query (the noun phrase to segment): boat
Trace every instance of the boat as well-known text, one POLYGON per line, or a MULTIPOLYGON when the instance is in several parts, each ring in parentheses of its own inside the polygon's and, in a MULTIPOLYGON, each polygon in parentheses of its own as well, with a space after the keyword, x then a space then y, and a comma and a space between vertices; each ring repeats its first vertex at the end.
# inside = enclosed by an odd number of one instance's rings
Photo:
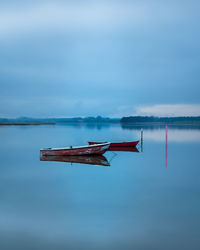
MULTIPOLYGON (((110 143, 110 147, 136 147, 136 146, 139 142, 139 140, 137 141, 124 142, 110 143)), ((104 142, 90 142, 92 141, 88 142, 89 145, 101 144, 104 142)))
POLYGON ((102 144, 92 145, 81 146, 77 146, 71 147, 73 146, 61 148, 48 148, 40 149, 41 156, 42 155, 80 155, 100 155, 104 154, 109 147, 110 145, 110 143, 100 143, 102 144))
POLYGON ((44 156, 44 155, 40 157, 40 161, 53 161, 62 162, 77 163, 93 165, 110 166, 110 164, 106 158, 102 155, 87 155, 71 156, 73 155, 63 156, 58 155, 54 156, 44 156))

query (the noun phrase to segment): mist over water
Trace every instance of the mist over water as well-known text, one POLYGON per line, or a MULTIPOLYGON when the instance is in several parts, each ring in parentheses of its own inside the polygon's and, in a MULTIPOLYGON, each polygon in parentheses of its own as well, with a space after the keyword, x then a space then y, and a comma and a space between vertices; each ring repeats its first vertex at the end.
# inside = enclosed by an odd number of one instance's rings
POLYGON ((140 139, 140 127, 134 127, 124 128, 117 124, 112 125, 94 126, 90 125, 80 126, 71 125, 39 126, 0 126, 0 162, 0 249, 6 250, 43 249, 102 249, 177 249, 198 249, 200 244, 199 234, 200 214, 200 203, 199 199, 200 187, 199 151, 200 147, 200 129, 196 127, 168 127, 167 167, 166 162, 165 127, 144 127, 144 141, 142 151, 139 143, 138 148, 139 152, 108 152, 104 155, 111 166, 101 166, 76 163, 49 161, 40 161, 40 148, 47 147, 59 147, 73 145, 86 145, 88 141, 128 141, 140 139))

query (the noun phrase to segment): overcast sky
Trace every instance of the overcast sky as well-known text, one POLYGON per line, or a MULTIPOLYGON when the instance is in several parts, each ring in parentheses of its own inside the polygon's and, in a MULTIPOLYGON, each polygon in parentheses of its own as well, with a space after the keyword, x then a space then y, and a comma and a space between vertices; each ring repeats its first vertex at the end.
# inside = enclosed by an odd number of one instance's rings
POLYGON ((116 117, 131 115, 200 115, 200 34, 199 30, 200 18, 199 12, 200 6, 200 0, 86 0, 57 0, 53 1, 47 0, 0 0, 0 117, 16 117, 23 116, 46 117, 55 116, 59 117, 92 116, 98 115, 116 117))

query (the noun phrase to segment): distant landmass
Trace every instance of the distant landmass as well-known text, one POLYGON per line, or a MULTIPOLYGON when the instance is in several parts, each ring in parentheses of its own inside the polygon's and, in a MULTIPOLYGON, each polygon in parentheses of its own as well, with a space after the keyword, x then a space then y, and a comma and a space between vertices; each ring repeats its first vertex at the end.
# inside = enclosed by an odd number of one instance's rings
POLYGON ((170 124, 200 124, 200 116, 191 117, 187 116, 183 117, 166 117, 144 116, 133 116, 118 118, 111 118, 98 116, 96 117, 88 117, 82 118, 84 117, 64 118, 33 118, 29 117, 9 118, 0 118, 0 125, 33 125, 60 124, 71 123, 82 124, 86 123, 87 124, 102 124, 119 123, 123 125, 128 124, 141 124, 145 123, 150 124, 161 124, 165 123, 170 124))
POLYGON ((190 116, 178 117, 163 117, 145 116, 130 116, 128 117, 124 117, 119 121, 122 123, 136 124, 141 123, 170 123, 168 124, 175 123, 190 123, 188 124, 195 123, 200 123, 200 116, 188 117, 190 116))
POLYGON ((80 123, 78 124, 85 123, 118 123, 120 122, 120 118, 106 118, 99 116, 95 117, 89 117, 81 118, 83 117, 67 118, 33 118, 29 117, 9 118, 0 118, 0 125, 36 125, 51 124, 55 124, 74 123, 80 123))

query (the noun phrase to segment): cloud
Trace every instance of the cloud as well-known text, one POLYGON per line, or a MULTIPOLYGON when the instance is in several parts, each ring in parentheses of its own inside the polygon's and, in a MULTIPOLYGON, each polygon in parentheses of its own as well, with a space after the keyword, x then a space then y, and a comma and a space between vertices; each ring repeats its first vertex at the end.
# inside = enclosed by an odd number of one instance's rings
POLYGON ((138 107, 135 115, 150 116, 156 116, 163 117, 168 116, 172 117, 177 116, 200 116, 200 104, 161 104, 163 105, 158 105, 148 106, 138 107))
POLYGON ((0 13, 0 36, 4 36, 13 35, 20 32, 30 32, 43 30, 47 29, 51 31, 60 29, 65 31, 69 30, 73 31, 77 29, 100 29, 98 28, 110 29, 119 28, 119 26, 125 27, 128 22, 135 23, 142 22, 148 18, 148 11, 144 4, 135 3, 129 3, 123 4, 119 3, 102 3, 98 2, 90 3, 85 2, 63 3, 59 2, 55 3, 51 2, 39 3, 31 5, 26 5, 16 8, 1 8, 0 13))
POLYGON ((84 0, 60 0, 56 1, 48 0, 20 1, 9 0, 0 2, 0 110, 1 114, 16 116, 30 114, 40 116, 48 114, 54 114, 70 116, 81 115, 97 115, 120 117, 135 114, 166 114, 169 109, 176 113, 171 106, 165 109, 156 104, 165 103, 199 103, 199 67, 199 41, 200 37, 196 32, 199 21, 198 2, 194 0, 189 2, 177 0, 151 0, 147 1, 135 0, 84 0), (148 109, 149 103, 156 105, 148 109), (133 109, 138 106, 137 110, 133 109))
POLYGON ((164 25, 178 23, 190 18, 191 19, 198 16, 197 8, 192 8, 192 14, 187 11, 197 4, 196 0, 191 0, 189 4, 184 4, 180 10, 180 5, 179 0, 166 2, 164 1, 140 1, 72 1, 54 1, 48 0, 46 1, 32 1, 31 3, 23 2, 18 5, 14 4, 0 5, 0 37, 4 37, 16 35, 16 34, 36 32, 47 30, 51 32, 61 30, 66 32, 70 31, 72 32, 81 31, 89 29, 97 32, 102 29, 110 32, 129 29, 141 31, 144 27, 148 33, 150 27, 161 27, 162 30, 164 25))
MULTIPOLYGON (((67 96, 69 97, 57 96, 49 96, 27 97, 29 96, 22 98, 18 97, 8 98, 10 97, 1 98, 0 103, 0 117, 6 117, 8 118, 24 116, 31 117, 76 117, 81 116, 85 117, 87 116, 91 116, 104 115, 100 112, 102 111, 102 101, 97 98, 78 98, 67 96)), ((109 108, 110 113, 112 108, 109 108)), ((106 112, 104 109, 104 114, 106 112)))

